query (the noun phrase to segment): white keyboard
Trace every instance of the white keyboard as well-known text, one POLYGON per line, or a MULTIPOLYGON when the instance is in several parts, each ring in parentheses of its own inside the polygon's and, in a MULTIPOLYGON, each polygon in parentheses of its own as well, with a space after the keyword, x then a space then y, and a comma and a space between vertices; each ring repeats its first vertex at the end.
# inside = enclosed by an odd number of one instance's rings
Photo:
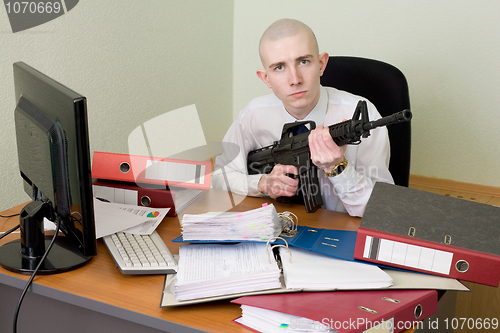
POLYGON ((177 267, 177 263, 166 245, 155 230, 151 235, 136 235, 120 232, 103 237, 103 239, 117 266, 123 274, 167 274, 176 273, 177 267))

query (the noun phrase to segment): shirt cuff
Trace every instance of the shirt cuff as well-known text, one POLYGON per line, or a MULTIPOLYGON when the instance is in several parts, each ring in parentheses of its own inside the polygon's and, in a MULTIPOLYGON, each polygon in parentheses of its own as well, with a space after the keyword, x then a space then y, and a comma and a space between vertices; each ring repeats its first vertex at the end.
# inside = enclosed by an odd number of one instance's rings
POLYGON ((352 165, 348 163, 347 167, 343 171, 341 174, 333 177, 328 177, 328 178, 338 192, 343 192, 347 189, 352 188, 362 180, 362 176, 358 173, 352 165))
POLYGON ((247 176, 248 186, 248 190, 247 194, 248 196, 259 197, 263 197, 267 195, 263 193, 258 190, 258 184, 263 174, 257 174, 255 175, 249 175, 247 176))

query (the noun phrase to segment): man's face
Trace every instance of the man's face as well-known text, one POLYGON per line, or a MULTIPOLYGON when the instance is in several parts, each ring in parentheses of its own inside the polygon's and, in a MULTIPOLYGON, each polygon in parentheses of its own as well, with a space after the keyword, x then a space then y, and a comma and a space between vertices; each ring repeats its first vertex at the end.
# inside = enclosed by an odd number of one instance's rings
POLYGON ((324 53, 320 56, 310 35, 305 32, 302 32, 294 36, 288 37, 275 41, 267 40, 262 43, 260 51, 264 69, 257 71, 258 76, 272 89, 274 93, 283 103, 286 109, 290 114, 298 119, 303 119, 316 105, 319 99, 320 93, 320 76, 322 75, 328 59, 328 54, 324 53))

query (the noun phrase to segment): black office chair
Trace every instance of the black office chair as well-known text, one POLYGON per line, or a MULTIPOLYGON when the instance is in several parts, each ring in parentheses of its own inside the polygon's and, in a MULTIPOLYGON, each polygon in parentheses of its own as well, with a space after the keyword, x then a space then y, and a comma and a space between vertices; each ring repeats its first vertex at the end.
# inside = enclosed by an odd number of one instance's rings
MULTIPOLYGON (((392 65, 380 61, 364 58, 340 56, 331 56, 321 79, 321 84, 349 92, 366 98, 375 105, 382 117, 410 108, 408 84, 405 77, 401 71, 392 65)), ((411 121, 388 126, 391 151, 391 155, 389 169, 396 185, 408 187, 410 171, 411 147, 411 121)))

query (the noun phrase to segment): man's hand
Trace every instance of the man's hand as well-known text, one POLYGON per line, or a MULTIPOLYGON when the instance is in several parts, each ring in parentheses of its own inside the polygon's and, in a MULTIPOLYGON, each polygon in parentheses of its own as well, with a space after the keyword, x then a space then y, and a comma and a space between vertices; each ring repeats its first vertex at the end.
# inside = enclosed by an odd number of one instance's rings
POLYGON ((285 174, 291 174, 298 175, 297 167, 290 165, 284 165, 276 164, 270 174, 264 174, 261 178, 258 184, 258 189, 261 193, 265 193, 273 199, 283 196, 291 197, 296 194, 298 183, 298 179, 295 179, 288 176, 285 174))
POLYGON ((308 139, 312 162, 319 168, 329 174, 337 164, 343 161, 343 156, 347 147, 347 145, 339 147, 333 140, 329 132, 329 128, 319 124, 315 129, 310 132, 308 139))

